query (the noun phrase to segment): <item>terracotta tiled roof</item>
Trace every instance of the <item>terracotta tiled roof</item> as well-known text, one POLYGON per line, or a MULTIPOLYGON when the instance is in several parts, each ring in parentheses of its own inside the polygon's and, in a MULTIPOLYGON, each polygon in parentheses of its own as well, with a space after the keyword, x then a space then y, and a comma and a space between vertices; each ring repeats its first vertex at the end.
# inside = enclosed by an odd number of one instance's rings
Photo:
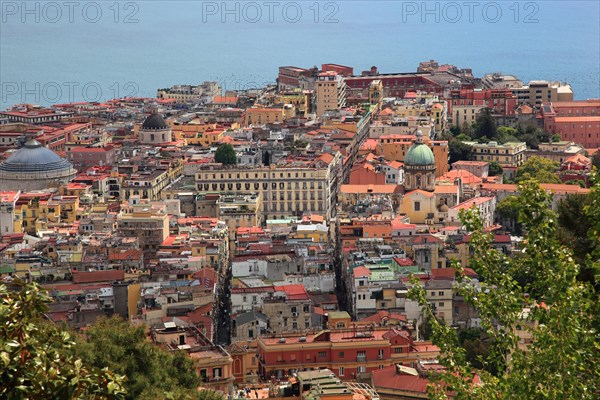
POLYGON ((387 193, 395 193, 398 185, 391 184, 377 185, 357 185, 345 184, 341 186, 341 193, 376 193, 374 194, 382 193, 380 194, 387 193))
POLYGON ((388 310, 381 310, 373 314, 359 320, 360 323, 373 322, 378 324, 382 324, 385 320, 390 320, 406 321, 407 319, 404 314, 396 313, 389 312, 388 310))
POLYGON ((293 284, 291 285, 274 286, 276 291, 283 291, 286 295, 289 300, 308 300, 309 298, 308 294, 304 285, 300 284, 293 284))
POLYGON ((73 271, 72 276, 72 281, 75 283, 85 283, 100 282, 115 281, 119 281, 124 279, 124 270, 106 270, 104 271, 88 271, 90 272, 73 271))
POLYGON ((433 197, 434 195, 434 193, 426 191, 420 189, 416 189, 405 194, 406 197, 418 194, 420 194, 426 197, 433 197))
POLYGON ((402 373, 398 374, 396 366, 395 365, 381 369, 372 370, 372 380, 375 391, 379 388, 385 388, 417 393, 422 393, 424 396, 427 392, 427 387, 430 382, 429 380, 418 375, 414 375, 402 373))
POLYGON ((359 267, 354 268, 352 272, 355 278, 366 277, 370 276, 371 272, 370 271, 367 267, 363 266, 359 266, 359 267))
MULTIPOLYGON (((456 270, 453 268, 435 268, 431 270, 431 275, 432 279, 453 280, 455 279, 456 270)), ((469 268, 465 268, 465 275, 472 278, 476 278, 478 276, 473 269, 469 268)))
POLYGON ((118 253, 113 253, 109 254, 109 258, 108 256, 109 261, 133 260, 138 260, 140 259, 142 255, 142 251, 141 250, 133 249, 128 249, 128 250, 118 253))

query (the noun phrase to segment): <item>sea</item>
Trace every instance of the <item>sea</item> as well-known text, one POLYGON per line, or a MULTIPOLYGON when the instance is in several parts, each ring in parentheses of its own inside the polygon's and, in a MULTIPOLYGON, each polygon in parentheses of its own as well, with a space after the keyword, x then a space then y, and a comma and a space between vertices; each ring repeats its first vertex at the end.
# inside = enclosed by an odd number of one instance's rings
POLYGON ((600 98, 600 1, 313 1, 261 0, 257 1, 100 0, 92 1, 2 1, 0 5, 0 109, 24 102, 46 105, 76 101, 97 101, 126 96, 154 96, 157 89, 178 84, 197 84, 207 80, 219 82, 224 90, 252 88, 275 82, 279 66, 311 67, 331 63, 353 66, 356 74, 375 65, 381 73, 414 72, 420 61, 432 60, 471 69, 476 76, 497 72, 514 75, 525 82, 532 80, 561 80, 572 85, 576 99, 600 98))

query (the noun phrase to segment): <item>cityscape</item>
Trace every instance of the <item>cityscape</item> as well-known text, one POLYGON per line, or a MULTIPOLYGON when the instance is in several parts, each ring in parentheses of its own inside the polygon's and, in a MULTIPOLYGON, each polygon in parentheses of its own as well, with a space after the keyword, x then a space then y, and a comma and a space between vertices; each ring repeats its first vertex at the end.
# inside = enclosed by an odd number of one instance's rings
MULTIPOLYGON (((456 399, 594 399, 600 398, 600 301, 600 97, 583 98, 567 77, 525 79, 510 71, 498 72, 491 58, 483 74, 449 59, 417 59, 410 70, 394 70, 338 64, 332 56, 318 64, 272 65, 260 83, 248 77, 241 86, 201 77, 154 88, 150 95, 138 95, 139 86, 123 87, 95 99, 52 97, 44 86, 21 93, 25 86, 0 79, 3 107, 0 117, 0 399, 236 399, 357 400, 456 399)), ((304 18, 336 19, 337 9, 330 3, 312 9, 303 3, 304 18)), ((204 2, 203 19, 227 18, 225 3, 204 2)), ((418 16, 425 4, 405 2, 403 18, 418 16)), ((17 8, 3 8, 3 18, 22 12, 17 8)))

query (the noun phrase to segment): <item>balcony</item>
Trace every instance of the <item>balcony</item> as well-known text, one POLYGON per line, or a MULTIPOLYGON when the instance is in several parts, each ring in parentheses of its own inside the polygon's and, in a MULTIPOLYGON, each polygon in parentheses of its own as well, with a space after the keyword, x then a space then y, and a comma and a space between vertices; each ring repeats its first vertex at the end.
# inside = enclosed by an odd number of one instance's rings
POLYGON ((357 362, 366 362, 367 360, 366 355, 358 355, 356 359, 357 362))

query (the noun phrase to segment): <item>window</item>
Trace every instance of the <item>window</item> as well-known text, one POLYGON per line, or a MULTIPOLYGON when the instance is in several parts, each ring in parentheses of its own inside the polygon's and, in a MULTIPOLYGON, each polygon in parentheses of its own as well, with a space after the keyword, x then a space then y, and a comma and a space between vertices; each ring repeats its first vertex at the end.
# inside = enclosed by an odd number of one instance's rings
POLYGON ((444 307, 444 302, 439 302, 438 305, 440 307, 444 307))
POLYGON ((338 353, 338 357, 342 359, 343 359, 345 354, 343 353, 345 352, 341 351, 338 353))
POLYGON ((364 366, 357 366, 357 373, 365 373, 366 371, 366 367, 364 366))
POLYGON ((322 351, 318 352, 318 357, 320 358, 324 358, 326 357, 326 353, 325 351, 322 351))
POLYGON ((444 296, 444 292, 443 291, 439 291, 438 294, 440 296, 444 296))
POLYGON ((344 372, 344 367, 340 367, 339 370, 339 371, 338 375, 340 376, 344 376, 345 370, 344 372))
POLYGON ((402 353, 403 351, 403 349, 401 348, 395 348, 394 351, 394 353, 402 353))
POLYGON ((414 202, 414 211, 420 211, 420 202, 414 202))

